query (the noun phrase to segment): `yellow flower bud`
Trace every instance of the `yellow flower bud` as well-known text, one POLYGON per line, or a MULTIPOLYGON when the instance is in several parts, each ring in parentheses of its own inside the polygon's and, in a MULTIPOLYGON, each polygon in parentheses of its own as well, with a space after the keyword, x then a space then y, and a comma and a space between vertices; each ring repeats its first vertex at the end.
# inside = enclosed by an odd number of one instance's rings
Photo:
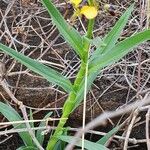
POLYGON ((98 12, 97 8, 93 6, 83 6, 81 9, 80 13, 84 15, 87 19, 93 19, 97 16, 98 12))
POLYGON ((75 7, 79 7, 77 6, 83 1, 81 0, 70 0, 70 4, 71 2, 75 7))

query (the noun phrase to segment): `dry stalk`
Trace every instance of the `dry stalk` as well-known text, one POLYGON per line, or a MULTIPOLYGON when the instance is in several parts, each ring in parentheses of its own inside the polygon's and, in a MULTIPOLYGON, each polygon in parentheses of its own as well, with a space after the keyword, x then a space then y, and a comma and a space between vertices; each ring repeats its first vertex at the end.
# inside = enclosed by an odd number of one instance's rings
POLYGON ((0 145, 1 144, 5 142, 9 139, 13 137, 13 135, 9 135, 11 136, 6 137, 4 140, 0 141, 0 145))
POLYGON ((150 140, 149 133, 150 135, 149 127, 150 113, 150 108, 149 108, 146 115, 146 137, 147 143, 146 141, 147 145, 147 149, 150 150, 150 140))
POLYGON ((139 111, 137 108, 133 113, 133 117, 128 127, 125 139, 124 146, 123 150, 127 150, 128 144, 128 140, 131 132, 134 124, 137 116, 139 112, 139 111))
MULTIPOLYGON (((15 133, 25 132, 29 130, 27 128, 15 129, 13 127, 13 129, 2 131, 1 130, 0 135, 3 135, 15 133)), ((147 141, 147 139, 139 139, 141 140, 133 138, 129 138, 129 143, 135 144, 142 143, 146 143, 147 141)), ((30 129, 35 130, 46 130, 51 131, 49 130, 54 130, 58 127, 42 126, 44 127, 35 127, 30 129)), ((97 135, 101 135, 103 136, 107 134, 108 133, 98 131, 90 130, 89 130, 85 133, 89 133, 97 135)), ((119 140, 123 140, 124 142, 125 138, 126 137, 115 135, 114 135, 114 138, 119 140)), ((71 131, 77 132, 81 129, 73 128, 68 128, 69 131, 71 131)))
POLYGON ((148 29, 150 26, 150 0, 147 0, 147 19, 146 28, 148 29))

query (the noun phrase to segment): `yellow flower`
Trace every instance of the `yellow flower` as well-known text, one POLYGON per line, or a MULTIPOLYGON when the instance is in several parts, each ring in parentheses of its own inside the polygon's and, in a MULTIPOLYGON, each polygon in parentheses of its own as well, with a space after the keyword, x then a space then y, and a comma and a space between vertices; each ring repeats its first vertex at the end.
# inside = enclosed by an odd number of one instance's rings
POLYGON ((77 6, 83 1, 81 0, 70 0, 70 4, 71 2, 75 7, 79 7, 77 6))
POLYGON ((97 8, 93 6, 83 6, 81 9, 80 13, 84 15, 87 19, 93 19, 97 16, 98 12, 97 8))

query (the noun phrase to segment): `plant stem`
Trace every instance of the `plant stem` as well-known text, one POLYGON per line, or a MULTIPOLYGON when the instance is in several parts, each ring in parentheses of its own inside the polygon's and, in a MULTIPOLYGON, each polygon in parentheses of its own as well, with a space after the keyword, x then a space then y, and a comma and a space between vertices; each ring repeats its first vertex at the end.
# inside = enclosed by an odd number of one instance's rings
MULTIPOLYGON (((47 150, 53 150, 54 147, 58 140, 57 136, 58 138, 61 134, 62 136, 63 131, 63 128, 67 120, 67 119, 74 108, 73 108, 75 103, 76 95, 76 93, 72 92, 69 95, 69 96, 65 102, 64 106, 63 107, 63 115, 62 115, 58 125, 57 126, 57 127, 54 133, 49 141, 47 146, 47 150)), ((77 89, 79 86, 79 84, 82 80, 84 76, 85 70, 84 64, 85 66, 84 62, 82 66, 82 63, 79 71, 77 75, 77 77, 74 83, 75 90, 77 91, 77 89)))
POLYGON ((81 64, 81 66, 79 71, 76 77, 76 79, 74 83, 74 87, 76 91, 77 91, 81 82, 83 78, 85 73, 85 69, 86 65, 84 61, 82 61, 81 64))
POLYGON ((90 19, 92 20, 89 20, 87 33, 86 37, 90 39, 93 37, 93 31, 94 23, 94 19, 90 19))
MULTIPOLYGON (((76 100, 76 93, 77 95, 79 88, 80 90, 80 84, 84 78, 86 69, 87 62, 88 60, 88 56, 90 45, 90 43, 85 40, 84 42, 84 46, 83 50, 85 50, 85 55, 84 60, 81 60, 81 66, 76 78, 74 82, 74 91, 72 91, 69 95, 69 96, 65 102, 64 106, 63 107, 63 113, 58 124, 56 129, 54 133, 49 141, 47 146, 47 150, 53 150, 53 149, 56 144, 58 140, 58 137, 62 135, 63 133, 63 128, 69 116, 75 108, 76 100)), ((87 38, 91 39, 93 37, 93 33, 94 19, 90 20, 89 19, 88 26, 86 37, 87 38)))

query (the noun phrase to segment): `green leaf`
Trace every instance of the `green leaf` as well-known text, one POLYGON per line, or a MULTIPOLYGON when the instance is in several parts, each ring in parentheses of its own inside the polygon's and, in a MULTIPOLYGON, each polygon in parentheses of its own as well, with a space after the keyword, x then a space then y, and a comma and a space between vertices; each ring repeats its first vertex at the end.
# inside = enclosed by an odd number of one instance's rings
MULTIPOLYGON (((126 39, 121 42, 120 42, 112 49, 103 55, 101 55, 97 58, 95 59, 90 63, 89 64, 88 78, 87 81, 88 81, 87 86, 87 92, 90 89, 93 82, 96 78, 102 68, 107 66, 117 61, 127 54, 129 52, 136 46, 139 44, 140 44, 145 41, 150 39, 150 30, 146 30, 133 36, 126 39)), ((80 84, 80 88, 77 92, 76 100, 76 104, 74 105, 73 110, 80 104, 83 99, 84 87, 84 78, 80 84)))
MULTIPOLYGON (((41 145, 43 145, 44 137, 44 135, 42 135, 42 130, 37 130, 36 135, 36 137, 38 141, 41 145)), ((44 120, 51 116, 53 112, 49 112, 44 118, 44 120)), ((40 127, 41 127, 45 126, 45 122, 41 122, 39 126, 40 127)))
POLYGON ((52 0, 42 0, 43 5, 45 6, 49 13, 54 23, 58 29, 61 34, 62 34, 65 39, 73 48, 80 57, 81 58, 83 58, 83 52, 84 54, 83 46, 83 42, 82 38, 79 33, 78 31, 77 31, 67 23, 63 17, 51 1, 52 0))
POLYGON ((70 81, 66 78, 56 71, 40 63, 39 62, 32 59, 20 53, 15 51, 15 50, 4 45, 0 43, 0 49, 8 54, 30 69, 35 72, 39 74, 49 81, 62 87, 65 91, 69 92, 73 90, 73 87, 70 81))
POLYGON ((18 150, 39 150, 37 148, 30 146, 22 146, 18 148, 16 149, 18 150))
POLYGON ((150 40, 150 30, 146 30, 146 31, 141 32, 124 40, 120 42, 114 47, 109 51, 108 50, 105 54, 101 55, 93 60, 89 65, 89 74, 92 73, 96 72, 104 67, 108 66, 108 65, 112 64, 120 59, 124 56, 131 51, 132 51, 132 49, 143 42, 147 40, 150 40))
POLYGON ((59 140, 55 145, 54 149, 52 150, 64 150, 66 145, 65 144, 66 142, 59 140))
POLYGON ((54 150, 65 150, 66 145, 67 143, 65 141, 59 140, 58 141, 55 145, 54 150))
POLYGON ((96 46, 98 49, 100 44, 101 46, 102 47, 106 47, 107 45, 107 44, 103 42, 103 40, 99 37, 94 37, 96 38, 92 39, 91 44, 96 46))
POLYGON ((101 42, 98 43, 100 44, 96 46, 98 47, 96 50, 93 54, 90 60, 92 61, 94 59, 102 54, 103 54, 108 51, 112 49, 115 45, 115 44, 120 36, 120 35, 128 20, 130 16, 132 11, 133 11, 133 6, 135 5, 131 5, 120 18, 112 29, 105 38, 104 37, 103 43, 105 43, 105 47, 101 42))
MULTIPOLYGON (((88 150, 107 150, 109 149, 104 146, 100 144, 95 143, 87 140, 84 140, 85 144, 84 142, 84 148, 86 148, 88 150)), ((77 139, 78 141, 76 144, 76 146, 82 147, 82 139, 81 138, 77 138, 72 136, 59 136, 58 138, 63 141, 70 143, 74 140, 77 139)))
MULTIPOLYGON (((30 120, 34 120, 33 117, 32 109, 30 109, 30 120)), ((34 122, 31 122, 29 123, 31 128, 34 128, 34 122)), ((35 131, 33 130, 34 135, 35 133, 35 131)))
POLYGON ((117 126, 110 131, 104 136, 99 140, 95 143, 101 144, 104 145, 105 145, 110 138, 117 132, 119 131, 117 130, 119 130, 121 126, 117 126))
MULTIPOLYGON (((55 144, 54 150, 65 150, 66 144, 68 144, 64 141, 60 140, 55 144)), ((63 136, 67 136, 67 133, 69 128, 64 128, 62 135, 63 136)))
MULTIPOLYGON (((0 103, 0 111, 10 122, 17 121, 23 121, 23 119, 21 117, 12 107, 5 104, 1 102, 0 103)), ((22 139, 25 145, 30 146, 34 146, 33 141, 32 143, 32 139, 28 132, 22 132, 18 133, 22 139)), ((25 128, 26 128, 26 125, 24 124, 19 124, 21 125, 16 124, 12 124, 14 128, 18 129, 25 128)))
POLYGON ((97 47, 95 48, 99 48, 99 45, 101 45, 101 47, 106 47, 106 44, 102 41, 104 40, 99 37, 95 37, 94 39, 90 39, 85 36, 84 39, 87 43, 92 45, 95 46, 97 47))

